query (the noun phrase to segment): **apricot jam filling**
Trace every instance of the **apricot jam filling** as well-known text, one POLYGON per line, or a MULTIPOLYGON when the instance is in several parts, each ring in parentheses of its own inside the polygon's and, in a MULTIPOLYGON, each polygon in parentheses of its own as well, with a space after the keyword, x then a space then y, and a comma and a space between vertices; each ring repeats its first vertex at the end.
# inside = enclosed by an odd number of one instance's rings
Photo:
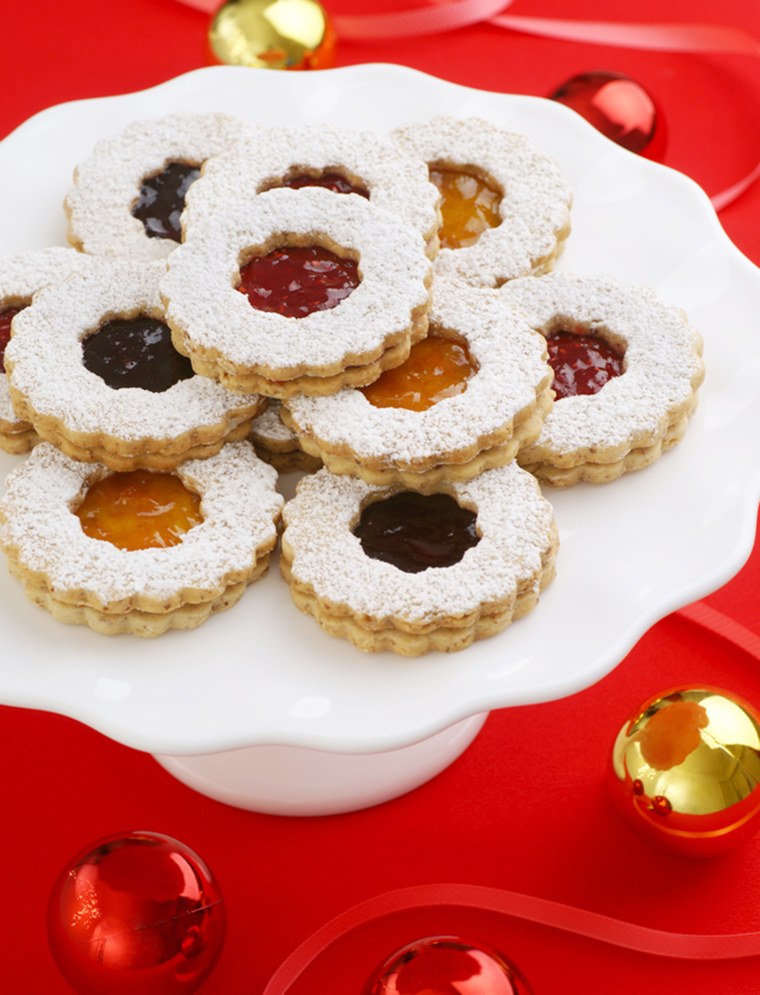
POLYGON ((180 218, 184 207, 187 190, 200 174, 200 168, 186 163, 178 162, 171 162, 162 171, 143 179, 138 197, 132 208, 132 215, 142 222, 146 235, 152 238, 166 238, 179 242, 181 238, 180 218))
POLYGON ((432 334, 413 346, 407 360, 398 367, 386 371, 374 382, 360 390, 372 405, 379 408, 388 407, 398 407, 416 411, 427 410, 445 398, 463 393, 467 388, 467 384, 479 367, 465 344, 438 335, 432 334))
POLYGON ((502 221, 499 211, 502 195, 496 187, 473 173, 431 165, 429 172, 431 182, 437 187, 442 196, 441 209, 443 223, 439 233, 441 248, 456 249, 474 244, 485 230, 497 227, 502 221))
POLYGON ((353 532, 359 539, 365 554, 371 558, 390 563, 406 573, 418 573, 430 567, 447 567, 459 562, 467 550, 479 542, 476 526, 476 513, 459 505, 451 496, 444 494, 423 495, 415 492, 405 491, 366 505, 353 532))
POLYGON ((133 550, 174 546, 181 542, 185 533, 204 520, 200 510, 200 496, 186 487, 176 475, 169 473, 154 473, 144 469, 127 472, 110 474, 90 487, 75 512, 86 535, 92 538, 109 542, 120 549, 133 550))
POLYGON ((600 336, 588 333, 582 326, 572 330, 559 330, 547 335, 547 346, 550 364, 554 372, 553 388, 556 400, 572 396, 596 394, 608 381, 623 374, 624 353, 600 336))
POLYGON ((162 322, 143 315, 132 319, 114 319, 104 323, 96 332, 85 339, 82 346, 84 366, 114 389, 137 387, 157 393, 167 390, 176 383, 193 376, 193 369, 189 359, 177 352, 172 343, 170 329, 162 322))
POLYGON ((282 181, 280 186, 296 189, 301 189, 307 187, 321 187, 337 193, 349 194, 354 193, 368 199, 370 195, 368 191, 364 188, 353 184, 343 175, 334 171, 326 171, 320 175, 298 174, 282 181))
POLYGON ((10 340, 11 334, 11 324, 13 319, 24 307, 9 307, 4 309, 0 310, 0 372, 5 373, 4 358, 5 350, 10 340))
POLYGON ((306 247, 284 246, 262 256, 252 258, 240 271, 240 282, 237 289, 246 295, 252 306, 259 310, 278 313, 286 317, 302 318, 316 311, 332 309, 351 294, 360 282, 357 260, 338 256, 320 245, 306 247))

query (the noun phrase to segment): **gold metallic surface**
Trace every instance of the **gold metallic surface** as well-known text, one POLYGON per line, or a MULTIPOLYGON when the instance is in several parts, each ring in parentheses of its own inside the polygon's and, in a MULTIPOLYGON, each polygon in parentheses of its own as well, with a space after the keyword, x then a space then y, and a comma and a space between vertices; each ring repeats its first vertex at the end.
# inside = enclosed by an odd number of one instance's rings
POLYGON ((335 36, 327 15, 317 0, 227 0, 214 16, 209 31, 209 39, 212 51, 221 62, 257 68, 282 69, 323 69, 332 66, 334 58, 335 36))
POLYGON ((683 688, 665 692, 645 703, 637 715, 623 726, 615 742, 612 762, 616 795, 622 811, 649 837, 685 855, 708 855, 719 852, 760 828, 760 718, 750 705, 722 690, 706 688, 683 688))

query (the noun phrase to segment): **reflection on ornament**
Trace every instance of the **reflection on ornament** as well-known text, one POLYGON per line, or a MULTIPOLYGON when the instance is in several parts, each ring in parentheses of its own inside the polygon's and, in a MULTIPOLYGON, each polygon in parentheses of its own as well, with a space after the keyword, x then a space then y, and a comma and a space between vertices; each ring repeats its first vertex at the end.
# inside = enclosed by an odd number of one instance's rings
POLYGON ((292 70, 329 68, 334 62, 335 34, 328 16, 317 0, 227 0, 213 17, 209 33, 209 40, 213 54, 221 62, 249 67, 292 70))
POLYGON ((664 150, 664 129, 653 100, 640 84, 625 76, 609 72, 590 72, 577 75, 568 80, 549 96, 573 109, 607 137, 630 151, 644 154, 649 158, 661 158, 664 150))
POLYGON ((106 838, 83 851, 59 874, 48 904, 48 937, 53 956, 64 977, 80 995, 109 995, 138 992, 142 995, 176 995, 194 992, 210 975, 221 951, 225 930, 225 913, 219 889, 205 864, 192 850, 170 837, 150 832, 135 832, 106 838))
POLYGON ((363 995, 531 995, 531 990, 521 973, 499 953, 489 946, 449 936, 440 936, 421 939, 407 945, 393 954, 373 975, 365 987, 363 995))
POLYGON ((712 856, 746 839, 760 827, 760 716, 751 706, 727 692, 710 688, 680 688, 652 697, 621 730, 613 747, 613 789, 620 810, 632 825, 657 844, 684 856, 712 856))

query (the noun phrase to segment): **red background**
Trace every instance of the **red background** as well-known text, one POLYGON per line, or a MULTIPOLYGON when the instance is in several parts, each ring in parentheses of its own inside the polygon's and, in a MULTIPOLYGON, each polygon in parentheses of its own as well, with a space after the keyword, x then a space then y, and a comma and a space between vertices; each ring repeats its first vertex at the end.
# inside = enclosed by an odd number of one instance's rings
MULTIPOLYGON (((214 869, 226 896, 230 930, 222 959, 203 992, 214 995, 261 992, 268 978, 294 947, 332 916, 383 891, 414 884, 451 881, 489 885, 542 896, 662 929, 716 933, 760 929, 760 838, 722 858, 697 864, 653 851, 618 821, 602 791, 612 741, 627 714, 652 693, 676 684, 709 682, 732 690, 760 706, 758 661, 674 615, 655 626, 608 678, 583 693, 556 703, 493 713, 474 745, 450 769, 412 794, 371 810, 325 819, 288 819, 243 812, 215 803, 181 786, 146 756, 120 746, 67 718, 0 707, 0 753, 3 763, 2 866, 0 920, 0 990, 13 995, 66 993, 45 943, 44 913, 52 881, 71 856, 93 839, 129 828, 153 829, 175 836, 196 849, 214 869)), ((483 25, 439 37, 339 47, 338 65, 378 61, 402 63, 460 83, 493 90, 545 95, 576 72, 603 69, 627 73, 646 86, 663 110, 668 130, 667 162, 691 175, 714 194, 746 173, 760 157, 760 58, 639 52, 520 36, 483 25)), ((0 136, 53 102, 142 89, 207 63, 206 16, 175 1, 39 0, 1 9, 0 136)), ((399 915, 360 929, 325 953, 293 989, 294 995, 355 994, 376 962, 407 941, 436 932, 464 932, 500 947, 522 967, 538 995, 609 995, 620 992, 756 995, 760 990, 760 960, 718 964, 691 964, 633 954, 497 915, 440 909, 399 915)), ((517 0, 511 12, 519 15, 731 23, 760 37, 760 6, 753 0, 716 5, 700 0, 620 0, 614 6, 591 0, 517 0)), ((746 567, 708 602, 760 633, 758 546, 746 567)), ((730 237, 754 262, 760 262, 760 185, 755 186, 720 216, 730 237)), ((330 0, 327 8, 336 13, 369 11, 367 0, 330 0)), ((392 9, 399 0, 381 0, 370 9, 392 9)))

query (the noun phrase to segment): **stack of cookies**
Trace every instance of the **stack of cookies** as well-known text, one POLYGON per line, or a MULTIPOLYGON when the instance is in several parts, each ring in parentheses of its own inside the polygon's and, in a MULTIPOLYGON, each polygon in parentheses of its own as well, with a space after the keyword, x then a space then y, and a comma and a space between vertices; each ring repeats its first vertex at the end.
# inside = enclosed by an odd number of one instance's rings
POLYGON ((154 636, 171 627, 190 627, 230 604, 267 568, 282 510, 281 569, 295 603, 327 631, 369 651, 388 649, 404 655, 457 650, 501 630, 532 608, 556 569, 557 526, 539 484, 601 483, 648 464, 682 436, 702 378, 701 343, 681 312, 662 303, 651 291, 600 278, 549 273, 570 231, 571 191, 554 163, 522 137, 480 120, 437 119, 384 137, 332 128, 257 129, 226 114, 176 115, 132 125, 118 137, 101 142, 77 171, 65 205, 72 249, 52 249, 0 261, 0 320, 10 332, 0 390, 0 447, 32 455, 11 473, 0 509, 0 542, 29 596, 64 621, 85 623, 100 631, 154 636), (307 471, 285 508, 275 488, 277 471, 307 471))

